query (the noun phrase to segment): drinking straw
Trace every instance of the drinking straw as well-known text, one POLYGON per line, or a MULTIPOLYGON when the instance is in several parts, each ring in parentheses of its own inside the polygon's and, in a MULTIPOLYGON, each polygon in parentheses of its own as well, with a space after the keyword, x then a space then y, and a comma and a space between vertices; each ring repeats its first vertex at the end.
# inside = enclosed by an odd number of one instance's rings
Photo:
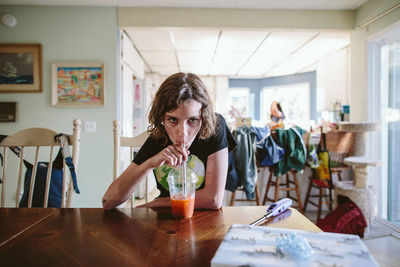
MULTIPOLYGON (((182 168, 181 172, 183 177, 183 192, 185 199, 186 197, 186 168, 185 161, 182 161, 181 168, 182 168)), ((184 146, 186 145, 182 144, 182 148, 186 147, 184 146)))

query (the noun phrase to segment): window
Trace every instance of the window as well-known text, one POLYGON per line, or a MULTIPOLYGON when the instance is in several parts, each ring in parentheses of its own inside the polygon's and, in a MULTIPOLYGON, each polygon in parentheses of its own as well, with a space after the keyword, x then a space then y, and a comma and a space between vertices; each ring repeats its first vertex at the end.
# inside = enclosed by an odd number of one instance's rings
POLYGON ((231 108, 233 107, 238 110, 241 116, 244 117, 248 117, 250 113, 249 110, 249 88, 233 88, 228 91, 229 93, 229 110, 233 109, 231 108))
POLYGON ((310 87, 308 83, 298 83, 294 84, 290 84, 278 86, 271 86, 262 88, 261 121, 269 121, 270 115, 270 108, 272 101, 278 101, 282 107, 284 115, 289 122, 301 123, 309 120, 310 116, 310 87))
POLYGON ((316 93, 316 71, 308 72, 291 75, 256 79, 229 79, 229 95, 230 101, 229 105, 243 110, 243 116, 247 116, 252 118, 252 124, 255 126, 264 126, 270 119, 270 108, 272 100, 279 101, 282 107, 288 122, 294 122, 300 126, 308 127, 310 120, 316 120, 317 116, 316 105, 317 94, 316 93))
POLYGON ((387 162, 385 162, 384 167, 387 171, 388 178, 387 213, 387 217, 389 221, 395 222, 400 224, 400 201, 400 161, 398 160, 400 157, 400 95, 400 40, 396 40, 383 46, 381 50, 381 73, 382 71, 381 82, 382 86, 381 93, 384 97, 382 99, 381 114, 383 114, 383 123, 385 124, 384 128, 388 132, 385 136, 386 140, 386 145, 383 150, 387 157, 387 162))
POLYGON ((379 217, 385 219, 400 226, 400 160, 400 95, 400 22, 398 24, 372 40, 369 44, 370 61, 369 66, 369 96, 371 108, 369 111, 369 119, 372 121, 380 121, 382 128, 378 135, 380 142, 370 142, 371 150, 369 154, 375 158, 380 158, 383 164, 379 171, 373 176, 378 178, 379 184, 375 185, 377 189, 379 204, 379 217))

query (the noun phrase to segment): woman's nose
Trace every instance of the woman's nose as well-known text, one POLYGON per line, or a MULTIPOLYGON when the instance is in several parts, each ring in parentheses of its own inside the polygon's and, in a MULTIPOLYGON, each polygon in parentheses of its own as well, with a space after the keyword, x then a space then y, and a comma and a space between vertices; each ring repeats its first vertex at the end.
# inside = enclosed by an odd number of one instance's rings
POLYGON ((188 134, 188 128, 186 124, 187 123, 181 123, 179 129, 179 140, 182 144, 183 143, 186 141, 188 134))

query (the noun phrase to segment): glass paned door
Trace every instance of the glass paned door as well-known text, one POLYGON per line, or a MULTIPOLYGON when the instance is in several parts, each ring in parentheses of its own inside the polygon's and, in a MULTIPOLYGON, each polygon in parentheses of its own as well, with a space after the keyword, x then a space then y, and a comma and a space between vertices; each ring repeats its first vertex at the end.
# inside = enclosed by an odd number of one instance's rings
POLYGON ((382 57, 381 61, 383 65, 382 70, 387 77, 383 77, 383 80, 386 80, 387 96, 386 105, 383 105, 383 115, 384 113, 387 132, 387 164, 388 182, 388 220, 400 224, 400 143, 400 40, 397 40, 388 44, 382 48, 382 57))

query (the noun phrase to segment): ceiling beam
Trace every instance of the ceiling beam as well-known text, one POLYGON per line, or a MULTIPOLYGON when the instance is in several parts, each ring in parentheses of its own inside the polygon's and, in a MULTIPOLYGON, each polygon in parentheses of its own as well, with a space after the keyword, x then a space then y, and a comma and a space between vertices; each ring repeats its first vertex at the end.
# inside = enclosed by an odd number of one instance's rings
POLYGON ((244 9, 196 8, 150 8, 118 7, 118 26, 123 27, 179 27, 202 28, 252 29, 256 28, 263 29, 299 29, 322 30, 354 30, 354 11, 348 10, 266 10, 244 9))

